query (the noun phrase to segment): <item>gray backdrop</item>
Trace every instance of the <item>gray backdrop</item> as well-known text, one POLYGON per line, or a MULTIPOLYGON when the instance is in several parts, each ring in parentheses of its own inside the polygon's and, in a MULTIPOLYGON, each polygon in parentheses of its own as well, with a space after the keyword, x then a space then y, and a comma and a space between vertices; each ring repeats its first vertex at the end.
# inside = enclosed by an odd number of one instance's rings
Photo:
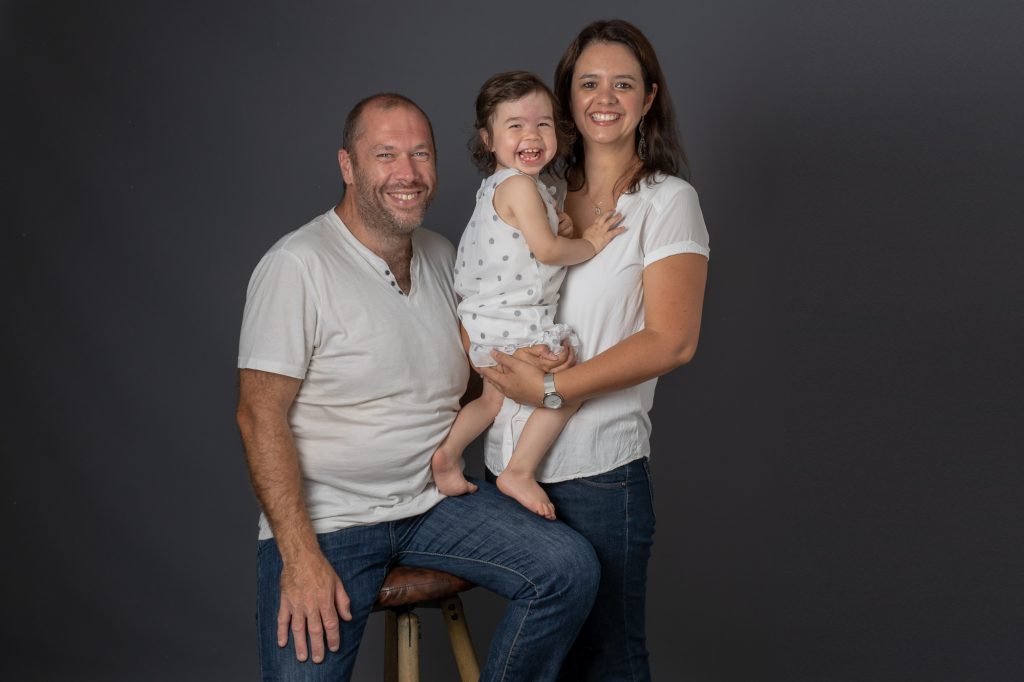
MULTIPOLYGON (((583 24, 597 17, 624 17, 645 29, 663 60, 713 244, 701 347, 695 360, 659 384, 653 450, 658 519, 648 616, 653 668, 659 680, 1007 680, 1024 678, 1020 480, 1024 282, 1020 274, 1024 98, 1020 3, 768 1, 416 3, 268 2, 4 2, 0 7, 5 102, 3 234, 5 407, 1 414, 4 679, 242 680, 255 678, 254 577, 256 514, 234 421, 236 342, 246 283, 259 257, 281 235, 334 205, 342 186, 335 160, 343 118, 353 103, 373 91, 398 90, 417 100, 433 118, 439 147, 440 191, 427 224, 455 241, 469 213, 478 179, 465 152, 477 87, 496 71, 525 67, 549 79, 561 51, 583 24)), ((453 678, 440 619, 427 612, 427 680, 453 678)), ((502 603, 477 589, 466 601, 478 648, 484 650, 502 603)), ((379 679, 382 623, 374 617, 360 658, 357 680, 379 679)))

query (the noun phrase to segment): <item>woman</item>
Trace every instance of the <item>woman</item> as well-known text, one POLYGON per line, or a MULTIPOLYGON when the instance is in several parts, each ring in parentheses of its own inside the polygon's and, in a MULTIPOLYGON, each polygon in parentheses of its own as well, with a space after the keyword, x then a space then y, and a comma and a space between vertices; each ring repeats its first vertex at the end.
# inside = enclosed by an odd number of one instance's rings
POLYGON ((562 679, 609 680, 645 680, 650 678, 645 636, 646 569, 655 526, 648 467, 651 406, 657 377, 691 360, 697 346, 709 251, 708 238, 694 188, 678 176, 686 174, 685 159, 676 132, 673 108, 655 52, 643 33, 626 21, 598 21, 586 26, 569 46, 557 67, 554 84, 564 115, 576 124, 573 155, 565 170, 567 189, 565 208, 576 226, 592 224, 595 215, 618 210, 627 230, 592 260, 569 269, 559 304, 559 320, 575 327, 583 344, 575 367, 547 376, 528 353, 497 357, 500 367, 480 371, 508 397, 487 438, 486 464, 490 474, 499 475, 530 409, 516 406, 584 402, 558 439, 538 473, 558 517, 592 541, 602 565, 602 581, 595 606, 563 668, 562 679))

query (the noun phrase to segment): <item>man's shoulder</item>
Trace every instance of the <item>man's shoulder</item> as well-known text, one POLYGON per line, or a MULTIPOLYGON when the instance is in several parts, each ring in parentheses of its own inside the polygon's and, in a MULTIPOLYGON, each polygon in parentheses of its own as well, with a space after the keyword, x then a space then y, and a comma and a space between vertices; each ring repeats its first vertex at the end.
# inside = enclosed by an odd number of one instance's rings
POLYGON ((437 232, 426 228, 420 227, 413 233, 416 246, 428 257, 449 258, 453 258, 455 250, 454 247, 447 237, 437 232))
POLYGON ((331 241, 332 233, 334 229, 329 218, 330 212, 316 216, 304 225, 280 238, 269 251, 283 251, 303 259, 323 252, 325 244, 331 241))

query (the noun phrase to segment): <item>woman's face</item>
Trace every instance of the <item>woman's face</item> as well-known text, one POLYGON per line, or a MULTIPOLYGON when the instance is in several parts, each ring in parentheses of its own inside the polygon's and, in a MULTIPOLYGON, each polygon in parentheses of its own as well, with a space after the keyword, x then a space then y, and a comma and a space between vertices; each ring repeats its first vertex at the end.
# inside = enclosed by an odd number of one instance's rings
POLYGON ((571 110, 575 124, 585 144, 610 144, 635 145, 635 133, 641 117, 649 110, 657 91, 657 84, 652 84, 652 92, 645 94, 641 66, 630 49, 623 44, 596 42, 586 47, 576 62, 571 83, 571 110))

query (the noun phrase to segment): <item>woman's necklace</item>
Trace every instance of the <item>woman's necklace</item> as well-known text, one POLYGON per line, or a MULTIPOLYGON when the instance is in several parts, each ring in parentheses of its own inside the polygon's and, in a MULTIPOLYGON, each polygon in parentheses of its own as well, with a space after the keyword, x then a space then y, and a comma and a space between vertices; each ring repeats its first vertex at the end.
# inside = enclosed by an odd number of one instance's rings
POLYGON ((589 189, 584 192, 587 199, 593 206, 593 213, 598 216, 602 214, 603 210, 602 208, 603 200, 599 202, 594 202, 589 193, 589 189))
MULTIPOLYGON (((594 201, 589 192, 589 182, 587 188, 583 193, 587 199, 593 206, 593 213, 599 217, 603 212, 603 206, 604 200, 597 202, 594 201)), ((635 170, 635 164, 632 164, 615 182, 612 189, 611 195, 614 203, 615 197, 615 191, 624 180, 628 174, 635 170)))

